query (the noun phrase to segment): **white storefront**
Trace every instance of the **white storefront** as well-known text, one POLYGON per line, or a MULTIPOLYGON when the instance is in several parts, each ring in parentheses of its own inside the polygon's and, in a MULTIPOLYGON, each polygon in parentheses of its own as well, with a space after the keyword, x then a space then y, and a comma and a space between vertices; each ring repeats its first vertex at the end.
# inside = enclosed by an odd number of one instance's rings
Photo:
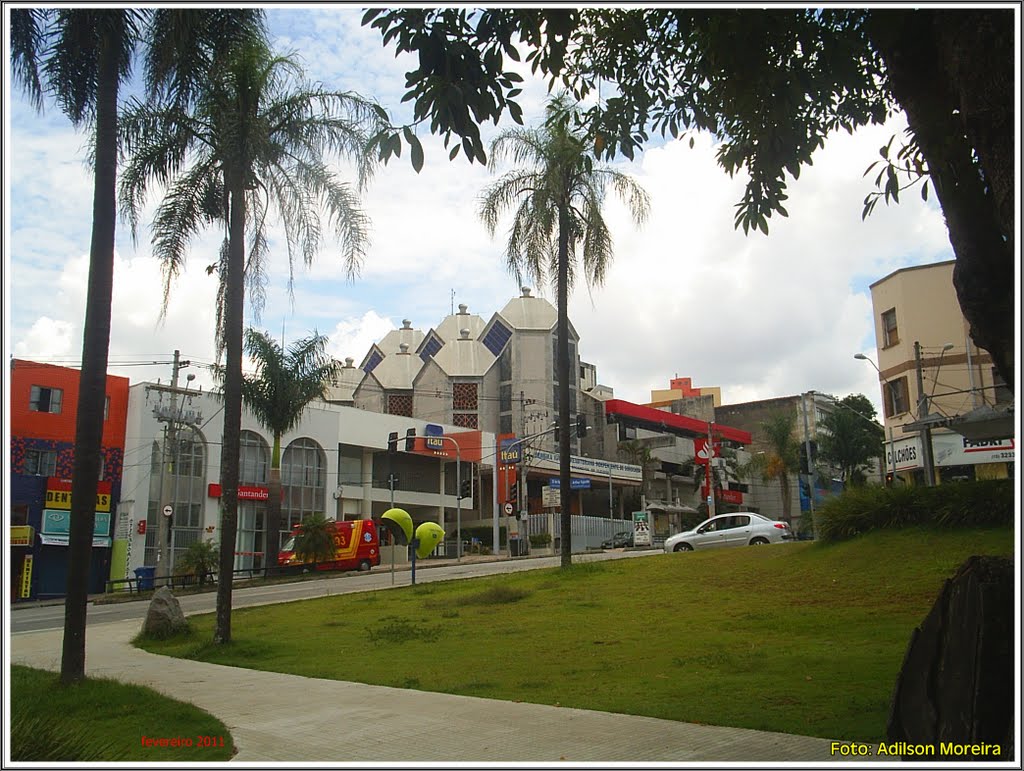
MULTIPOLYGON (((422 420, 317 402, 306 410, 299 425, 282 438, 282 529, 287 529, 303 515, 317 511, 337 519, 377 516, 392 504, 407 509, 416 521, 454 521, 456 508, 492 512, 488 500, 458 500, 452 486, 454 453, 434 458, 422 452, 397 454, 389 462, 387 451, 389 433, 398 432, 401 446, 410 427, 422 438, 429 423, 422 420), (400 481, 393 493, 387 480, 392 470, 400 481)), ((170 398, 168 387, 143 382, 130 388, 124 464, 115 540, 122 542, 122 556, 115 572, 132 579, 134 568, 154 564, 156 557, 156 528, 166 522, 161 513, 165 505, 171 507, 171 563, 189 544, 199 539, 220 540, 220 473, 223 417, 221 400, 212 394, 179 390, 177 439, 173 459, 164 454, 166 420, 170 398)), ((266 476, 274 438, 244 409, 242 423, 236 568, 253 568, 263 556, 261 548, 266 497, 266 476)), ((479 431, 476 471, 493 467, 495 439, 492 433, 479 431)), ((441 425, 445 435, 465 434, 465 429, 441 425)))

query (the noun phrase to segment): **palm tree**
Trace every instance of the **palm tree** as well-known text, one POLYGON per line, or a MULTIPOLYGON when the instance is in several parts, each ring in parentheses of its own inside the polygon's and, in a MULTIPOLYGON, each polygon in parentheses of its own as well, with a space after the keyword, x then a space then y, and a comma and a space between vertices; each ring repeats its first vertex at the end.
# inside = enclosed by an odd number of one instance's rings
POLYGON ((281 505, 281 442, 283 435, 298 424, 307 406, 314 400, 325 398, 328 387, 336 380, 338 363, 326 353, 327 337, 315 333, 290 345, 286 351, 266 333, 251 328, 246 331, 245 349, 256 370, 255 375, 242 375, 242 402, 262 425, 273 434, 273 446, 268 479, 268 497, 265 526, 264 563, 265 573, 269 572, 269 565, 276 565, 280 541, 281 505))
POLYGON ((295 556, 303 563, 311 563, 314 571, 317 563, 334 559, 336 551, 336 546, 334 540, 334 522, 326 519, 324 513, 314 513, 304 517, 297 529, 294 548, 295 556))
POLYGON ((216 570, 219 554, 218 545, 210 540, 198 540, 189 545, 185 551, 178 559, 175 569, 180 574, 193 576, 197 578, 200 587, 204 586, 208 577, 216 570))
POLYGON ((779 481, 782 506, 782 519, 791 523, 792 519, 790 514, 791 502, 790 478, 792 474, 799 474, 801 446, 795 435, 796 413, 777 410, 760 423, 760 429, 766 443, 767 451, 753 456, 749 464, 751 470, 760 472, 764 481, 779 481))
POLYGON ((192 100, 133 105, 125 118, 124 144, 129 157, 122 179, 122 206, 135 228, 150 185, 161 184, 167 190, 156 211, 153 228, 153 249, 164 265, 164 309, 173 280, 184 266, 189 238, 204 225, 217 222, 226 228, 218 262, 207 270, 218 270, 217 348, 225 356, 223 445, 221 469, 222 515, 215 643, 230 642, 232 577, 237 526, 237 497, 242 400, 243 307, 246 284, 257 315, 261 309, 267 253, 267 221, 273 206, 284 224, 290 272, 297 256, 310 265, 322 242, 321 213, 326 210, 328 223, 342 246, 342 257, 351 278, 359 269, 368 241, 366 217, 359 208, 357 194, 326 165, 325 154, 345 156, 354 162, 360 188, 368 180, 375 161, 365 152, 368 128, 378 128, 386 122, 386 112, 354 93, 330 91, 307 83, 294 60, 273 55, 265 40, 245 40, 214 65, 192 100))
POLYGON ((562 93, 548 101, 545 123, 539 128, 516 128, 503 131, 491 144, 490 168, 493 172, 506 156, 526 167, 505 174, 484 191, 480 205, 480 216, 492 237, 504 211, 517 203, 506 249, 507 266, 520 282, 526 273, 541 285, 549 271, 557 286, 558 408, 561 504, 561 567, 571 566, 570 461, 570 380, 572 373, 568 347, 568 293, 574 278, 577 253, 581 257, 587 282, 600 285, 613 255, 612 240, 601 213, 608 185, 625 200, 635 221, 640 225, 646 218, 649 206, 647 194, 631 178, 607 166, 597 165, 589 148, 594 145, 577 127, 577 107, 562 93))
POLYGON ((90 258, 75 435, 68 576, 60 682, 68 684, 85 678, 85 637, 87 593, 95 512, 92 505, 100 472, 104 406, 109 345, 116 218, 118 107, 120 85, 130 77, 133 52, 141 41, 150 40, 151 65, 159 59, 163 66, 149 69, 150 82, 155 89, 170 83, 186 84, 192 78, 174 50, 207 51, 212 37, 214 47, 230 39, 230 28, 240 19, 237 29, 262 25, 262 12, 247 10, 166 10, 96 9, 11 9, 11 50, 13 74, 38 110, 43 108, 45 94, 50 94, 76 127, 91 127, 94 188, 90 258), (226 25, 204 23, 211 18, 233 20, 226 25), (154 29, 162 30, 162 39, 152 33, 154 29))

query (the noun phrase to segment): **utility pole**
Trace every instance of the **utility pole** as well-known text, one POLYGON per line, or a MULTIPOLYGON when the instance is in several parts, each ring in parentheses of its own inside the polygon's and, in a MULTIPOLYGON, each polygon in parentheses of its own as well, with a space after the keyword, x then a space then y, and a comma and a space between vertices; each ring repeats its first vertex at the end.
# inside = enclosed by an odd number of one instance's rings
POLYGON ((714 517, 716 513, 714 490, 713 473, 714 447, 712 422, 708 420, 707 455, 707 463, 705 475, 708 489, 708 495, 707 499, 708 507, 708 518, 714 517))
POLYGON ((174 354, 170 398, 170 409, 168 413, 158 413, 157 419, 162 422, 166 422, 162 458, 160 481, 160 499, 157 523, 157 556, 156 577, 165 579, 172 574, 169 551, 170 541, 170 531, 173 515, 173 502, 168 476, 172 471, 176 471, 174 461, 176 454, 178 407, 178 376, 180 370, 189 366, 190 361, 180 361, 180 352, 175 349, 174 354))
MULTIPOLYGON (((920 431, 922 442, 922 449, 926 486, 935 486, 935 480, 931 428, 925 424, 920 431)), ((914 349, 918 395, 918 421, 924 424, 928 416, 928 398, 924 391, 920 343, 915 340, 914 349)))
MULTIPOLYGON (((810 437, 808 423, 808 417, 805 399, 805 394, 801 394, 801 410, 803 414, 803 421, 805 440, 805 449, 807 458, 808 474, 809 504, 809 510, 811 515, 812 527, 815 520, 814 498, 815 496, 815 474, 812 462, 810 437)), ((812 399, 812 407, 814 403, 814 392, 810 391, 812 399)))

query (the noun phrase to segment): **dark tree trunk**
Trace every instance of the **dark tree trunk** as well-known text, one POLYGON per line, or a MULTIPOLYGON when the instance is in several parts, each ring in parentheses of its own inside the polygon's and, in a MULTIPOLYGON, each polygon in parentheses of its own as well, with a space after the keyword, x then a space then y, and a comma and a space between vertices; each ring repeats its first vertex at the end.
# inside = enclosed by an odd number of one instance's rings
POLYGON ((557 343, 558 385, 559 466, 561 518, 561 568, 571 566, 572 545, 571 540, 571 467, 570 402, 571 372, 568 342, 568 258, 569 220, 567 207, 560 205, 559 214, 557 285, 557 343))
POLYGON ((68 580, 65 607, 65 623, 62 650, 61 683, 69 684, 85 678, 85 642, 88 590, 97 490, 100 470, 113 282, 115 224, 116 220, 117 112, 119 79, 118 60, 125 32, 123 26, 112 24, 101 45, 96 98, 96 132, 93 219, 82 358, 77 409, 70 517, 68 580))
POLYGON ((237 531, 237 500, 239 473, 241 417, 242 409, 241 381, 244 293, 246 207, 243 183, 237 174, 229 174, 230 196, 229 250, 225 296, 224 323, 225 373, 224 382, 224 412, 221 465, 222 504, 220 536, 220 552, 214 642, 221 644, 230 642, 234 556, 237 531))
POLYGON ((926 162, 945 218, 956 260, 953 282, 974 343, 990 353, 998 371, 1012 388, 1015 382, 1014 275, 1014 174, 1017 167, 1014 155, 1014 19, 1012 10, 941 10, 872 11, 871 38, 884 59, 892 93, 905 112, 926 162))

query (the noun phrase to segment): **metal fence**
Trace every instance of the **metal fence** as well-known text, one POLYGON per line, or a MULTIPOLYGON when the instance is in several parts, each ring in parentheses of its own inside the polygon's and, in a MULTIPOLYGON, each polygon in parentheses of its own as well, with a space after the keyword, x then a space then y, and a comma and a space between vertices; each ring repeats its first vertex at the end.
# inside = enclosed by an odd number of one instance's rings
MULTIPOLYGON (((633 530, 632 520, 580 515, 572 515, 571 520, 572 552, 584 552, 591 549, 600 549, 602 542, 611 538, 618 532, 633 530)), ((561 537, 561 514, 530 514, 526 522, 526 531, 528 535, 551 533, 552 543, 561 537)))

